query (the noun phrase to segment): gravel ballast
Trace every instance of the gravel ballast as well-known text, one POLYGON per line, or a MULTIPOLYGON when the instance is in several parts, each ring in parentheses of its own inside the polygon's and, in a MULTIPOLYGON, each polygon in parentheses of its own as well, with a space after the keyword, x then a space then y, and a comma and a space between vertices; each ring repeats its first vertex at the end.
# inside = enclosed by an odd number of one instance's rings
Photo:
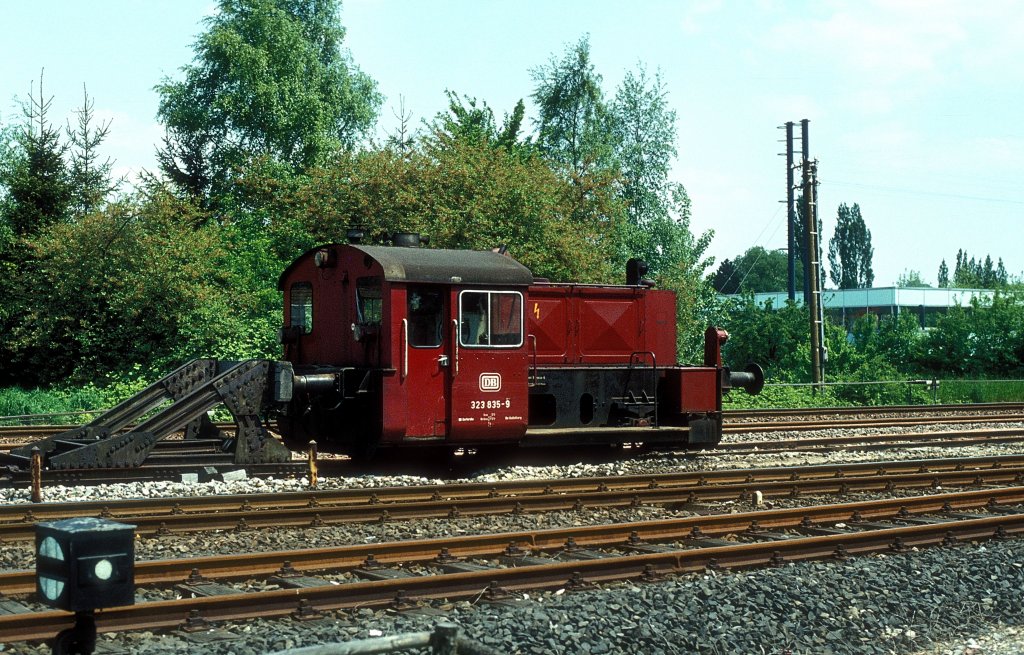
MULTIPOLYGON (((464 602, 435 605, 435 611, 398 613, 367 610, 330 613, 321 621, 257 620, 223 625, 208 635, 108 635, 100 643, 134 653, 201 652, 206 655, 264 653, 298 646, 428 630, 444 617, 460 625, 466 635, 502 652, 543 655, 565 653, 722 653, 947 653, 955 655, 1021 652, 1011 649, 1010 639, 1021 636, 1021 610, 1024 599, 1024 542, 1015 540, 932 549, 917 553, 858 558, 840 562, 793 564, 769 570, 691 575, 652 584, 619 584, 593 591, 532 594, 520 603, 495 605, 464 602), (999 644, 977 640, 976 634, 999 635, 999 644), (203 641, 222 632, 237 639, 203 641)), ((11 643, 4 652, 45 653, 44 647, 11 643)))
MULTIPOLYGON (((365 609, 352 613, 329 612, 324 619, 308 622, 255 620, 222 625, 207 633, 101 635, 100 644, 107 652, 152 653, 254 654, 307 645, 427 630, 445 618, 460 624, 467 636, 506 653, 897 653, 915 655, 1001 655, 1024 652, 1024 540, 1006 540, 831 562, 786 565, 777 569, 682 576, 651 584, 619 584, 583 592, 535 593, 511 605, 461 602, 434 605, 427 611, 396 613, 365 609)), ((464 532, 517 530, 682 516, 659 507, 624 510, 602 510, 336 526, 315 529, 184 535, 138 540, 138 558, 147 559, 256 550, 273 550, 353 543, 372 543, 464 532)), ((481 482, 528 478, 650 474, 655 472, 1011 454, 1021 453, 1021 444, 994 444, 955 448, 920 447, 881 451, 789 452, 748 455, 702 454, 684 456, 654 455, 598 464, 511 466, 480 471, 466 481, 481 482)), ((296 491, 308 489, 307 480, 249 480, 200 484, 156 483, 44 489, 45 500, 60 501, 296 491)), ((452 482, 413 476, 364 476, 321 480, 320 488, 371 487, 452 482)), ((14 544, 0 548, 0 567, 21 569, 33 566, 30 546, 14 544)), ((6 644, 0 652, 43 654, 49 652, 45 645, 6 644)), ((796 434, 728 435, 727 440, 779 439, 811 433, 796 434)), ((27 502, 26 490, 0 490, 0 502, 27 502)), ((814 436, 853 436, 864 431, 838 429, 815 432, 814 436)), ((811 504, 811 499, 776 502, 811 504)), ((1024 427, 1020 424, 999 424, 999 428, 1024 427)))

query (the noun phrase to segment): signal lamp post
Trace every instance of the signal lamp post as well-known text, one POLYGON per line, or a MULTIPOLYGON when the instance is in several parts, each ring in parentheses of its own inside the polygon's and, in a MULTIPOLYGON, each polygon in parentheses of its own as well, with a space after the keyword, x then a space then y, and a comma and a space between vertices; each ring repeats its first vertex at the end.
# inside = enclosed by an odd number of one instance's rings
POLYGON ((75 613, 75 626, 59 632, 53 644, 53 654, 58 655, 92 655, 96 641, 95 610, 134 604, 134 526, 97 518, 84 517, 37 524, 36 529, 36 590, 39 601, 54 608, 75 613))

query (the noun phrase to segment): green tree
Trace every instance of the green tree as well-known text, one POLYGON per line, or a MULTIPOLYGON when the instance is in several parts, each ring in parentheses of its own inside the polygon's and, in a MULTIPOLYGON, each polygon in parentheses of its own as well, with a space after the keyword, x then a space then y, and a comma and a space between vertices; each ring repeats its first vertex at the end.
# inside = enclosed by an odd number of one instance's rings
POLYGON ((1024 374, 1024 295, 1018 292, 1000 292, 990 299, 973 299, 968 307, 953 307, 944 315, 939 317, 934 328, 929 330, 923 342, 921 364, 924 370, 936 375, 981 377, 1018 376, 1024 374))
POLYGON ((726 302, 718 324, 730 333, 730 338, 723 351, 726 364, 740 371, 748 362, 758 362, 765 370, 767 376, 775 382, 804 382, 810 379, 809 341, 807 336, 808 316, 805 307, 788 301, 776 310, 770 301, 760 305, 755 302, 751 294, 746 294, 740 298, 726 302))
POLYGON ((610 117, 601 86, 602 79, 591 62, 589 38, 585 35, 575 44, 569 47, 561 59, 551 58, 548 63, 530 71, 536 87, 532 96, 537 105, 537 144, 546 157, 562 166, 571 177, 579 178, 594 172, 614 167, 613 156, 614 147, 610 125, 610 117))
POLYGON ((100 160, 99 149, 109 134, 111 121, 94 126, 94 100, 89 97, 86 89, 83 84, 83 105, 76 111, 77 121, 75 129, 68 127, 66 133, 70 146, 69 153, 70 161, 69 172, 72 189, 72 208, 75 214, 81 216, 98 208, 120 187, 122 180, 115 180, 112 175, 113 163, 111 159, 100 160))
MULTIPOLYGON (((655 276, 685 262, 690 266, 699 266, 713 233, 709 231, 696 239, 690 230, 690 204, 684 186, 669 179, 672 160, 676 157, 676 113, 668 106, 667 93, 660 75, 648 78, 642 66, 637 73, 627 72, 611 106, 612 138, 621 172, 620 195, 626 205, 626 212, 623 259, 636 256, 646 260, 655 276)), ((696 279, 702 278, 704 265, 697 273, 696 279)))
POLYGON ((863 288, 872 287, 874 275, 872 268, 873 248, 871 244, 871 233, 866 227, 858 204, 854 203, 851 208, 844 203, 839 206, 835 234, 829 243, 828 259, 830 266, 830 276, 834 284, 841 289, 863 288))
POLYGON ((166 129, 163 148, 158 152, 161 168, 182 190, 207 201, 224 191, 235 171, 253 157, 270 157, 300 172, 325 161, 340 148, 352 148, 374 125, 382 99, 373 80, 357 67, 342 47, 345 31, 340 22, 338 0, 219 0, 217 13, 205 21, 207 28, 195 43, 195 61, 183 68, 184 82, 165 79, 156 88, 161 97, 158 115, 166 129))
POLYGON ((998 265, 994 265, 991 256, 987 254, 984 260, 972 258, 968 259, 968 254, 962 249, 958 251, 952 282, 952 286, 959 288, 978 288, 995 289, 1007 287, 1010 282, 1009 277, 1002 259, 998 259, 998 265))
POLYGON ((72 223, 57 223, 45 229, 33 240, 22 291, 32 299, 2 342, 12 365, 0 373, 0 377, 23 384, 45 384, 60 381, 87 382, 139 366, 145 371, 160 372, 193 356, 234 357, 273 356, 273 328, 280 321, 277 313, 270 324, 254 320, 253 298, 235 283, 219 226, 191 227, 203 222, 193 215, 199 210, 162 187, 147 187, 127 198, 108 204, 72 223))
POLYGON ((931 285, 924 281, 919 271, 913 270, 906 270, 901 274, 899 275, 896 282, 896 286, 901 288, 930 287, 931 285))
POLYGON ((947 288, 949 285, 949 270, 944 258, 941 262, 938 270, 937 281, 939 288, 947 288))
POLYGON ((469 96, 461 96, 450 90, 446 92, 449 101, 448 112, 439 112, 429 126, 429 132, 423 139, 438 148, 452 146, 461 141, 484 144, 504 148, 511 152, 530 148, 529 139, 521 140, 522 122, 525 115, 525 106, 522 100, 518 101, 512 112, 505 115, 504 120, 499 127, 493 111, 485 102, 469 96))
POLYGON ((65 159, 67 148, 62 142, 60 130, 53 126, 48 115, 53 99, 45 96, 41 74, 38 96, 31 90, 28 99, 23 105, 24 124, 15 131, 14 139, 0 168, 0 184, 5 190, 0 212, 3 221, 14 235, 21 237, 34 234, 44 227, 67 219, 73 193, 72 183, 65 159))
POLYGON ((719 266, 711 277, 710 282, 713 288, 720 294, 734 294, 739 292, 739 284, 741 277, 735 264, 731 259, 726 258, 721 262, 719 266))
MULTIPOLYGON (((730 262, 729 267, 720 267, 714 278, 713 285, 717 288, 733 289, 732 293, 745 292, 757 293, 786 291, 788 287, 788 255, 778 250, 769 250, 759 246, 753 246, 730 262)), ((798 267, 797 274, 797 286, 802 285, 802 272, 798 267)), ((731 293, 729 291, 720 291, 720 293, 731 293)))
POLYGON ((234 192, 253 215, 238 221, 267 224, 271 246, 284 263, 315 243, 344 240, 347 229, 361 227, 370 243, 385 243, 390 233, 408 231, 429 235, 433 247, 487 249, 503 245, 537 275, 558 280, 585 280, 605 283, 621 277, 611 264, 616 252, 615 234, 603 215, 622 213, 612 185, 594 186, 594 206, 606 209, 589 214, 579 209, 571 184, 540 155, 508 150, 473 138, 439 139, 428 133, 408 153, 391 147, 339 154, 331 163, 285 181, 279 174, 252 169, 238 183, 245 190, 234 192))

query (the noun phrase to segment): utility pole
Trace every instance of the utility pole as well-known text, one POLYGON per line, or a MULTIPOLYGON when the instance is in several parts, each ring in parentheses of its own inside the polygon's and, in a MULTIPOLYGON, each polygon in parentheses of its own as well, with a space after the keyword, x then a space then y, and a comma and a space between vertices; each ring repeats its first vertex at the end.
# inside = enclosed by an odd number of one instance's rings
POLYGON ((796 252, 797 248, 795 224, 796 218, 794 190, 793 132, 794 123, 788 120, 785 125, 786 133, 786 150, 787 188, 787 220, 788 282, 788 297, 789 301, 795 301, 796 277, 796 252))
POLYGON ((786 132, 787 194, 788 252, 788 293, 790 301, 795 301, 796 291, 796 254, 799 248, 804 253, 801 257, 804 275, 804 304, 809 310, 812 377, 815 391, 820 391, 824 378, 824 365, 827 360, 827 350, 824 345, 824 319, 822 301, 822 274, 820 258, 820 241, 816 191, 817 187, 817 160, 811 160, 809 144, 809 120, 804 118, 801 122, 801 158, 799 164, 794 164, 794 122, 788 120, 784 125, 786 132), (794 182, 794 172, 798 166, 801 170, 801 199, 804 228, 803 243, 798 243, 797 230, 797 203, 793 194, 798 187, 794 182))
POLYGON ((817 161, 804 160, 802 168, 803 196, 805 223, 806 248, 805 253, 807 264, 806 269, 808 273, 809 301, 807 305, 809 313, 812 378, 816 390, 820 391, 820 386, 824 379, 824 362, 827 356, 824 346, 824 332, 823 309, 821 300, 820 259, 816 193, 817 181, 817 161))
MULTIPOLYGON (((809 136, 809 119, 801 119, 801 168, 804 176, 810 161, 809 136)), ((812 291, 810 271, 810 262, 811 258, 805 249, 803 260, 804 284, 804 300, 805 306, 810 306, 812 291)), ((806 182, 802 183, 803 202, 804 208, 803 217, 805 233, 805 243, 800 245, 806 248, 808 225, 813 225, 816 230, 817 224, 809 213, 806 191, 806 182)))

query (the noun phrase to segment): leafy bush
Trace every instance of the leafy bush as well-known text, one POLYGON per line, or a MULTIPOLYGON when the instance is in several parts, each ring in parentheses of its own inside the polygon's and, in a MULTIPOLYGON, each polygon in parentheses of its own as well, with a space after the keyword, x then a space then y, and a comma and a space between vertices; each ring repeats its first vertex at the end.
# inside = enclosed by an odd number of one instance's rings
MULTIPOLYGON (((67 413, 90 409, 99 409, 106 406, 106 399, 95 387, 89 387, 73 390, 56 390, 26 389, 18 387, 0 388, 0 417, 67 413)), ((58 424, 79 424, 89 419, 79 414, 48 417, 42 422, 58 424)), ((18 424, 18 420, 4 421, 9 424, 18 424)))

